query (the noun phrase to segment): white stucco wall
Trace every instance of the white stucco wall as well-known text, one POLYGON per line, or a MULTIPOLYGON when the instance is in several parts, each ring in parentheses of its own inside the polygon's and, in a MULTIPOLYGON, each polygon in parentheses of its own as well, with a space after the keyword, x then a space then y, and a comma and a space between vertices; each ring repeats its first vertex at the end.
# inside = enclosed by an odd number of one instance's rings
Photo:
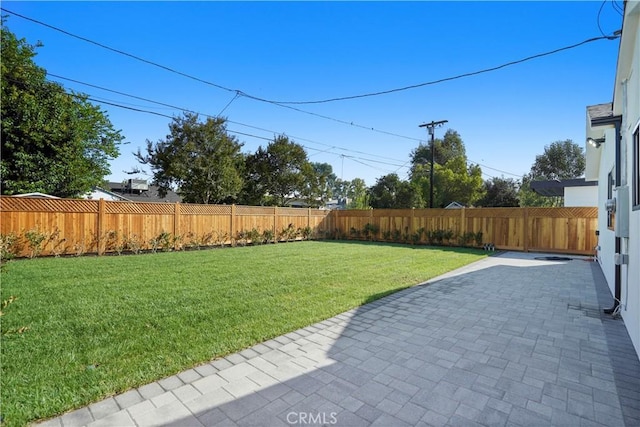
POLYGON ((597 206, 598 202, 598 186, 583 186, 581 187, 566 187, 564 190, 564 207, 590 207, 597 206))
MULTIPOLYGON (((612 295, 614 294, 614 269, 615 235, 613 230, 608 229, 607 222, 607 212, 605 209, 605 203, 608 198, 608 174, 613 169, 615 160, 615 148, 613 143, 609 144, 605 143, 600 148, 600 162, 597 191, 598 195, 597 201, 598 213, 598 228, 599 232, 598 243, 600 249, 597 253, 597 257, 609 287, 612 295)), ((605 131, 607 141, 614 141, 615 133, 613 129, 605 131)))
MULTIPOLYGON (((623 27, 623 37, 620 52, 614 97, 614 114, 623 114, 622 130, 624 175, 622 183, 632 188, 634 179, 632 163, 633 147, 633 134, 640 124, 640 2, 627 2, 623 27)), ((630 199, 629 213, 629 238, 622 238, 622 253, 629 255, 629 264, 622 266, 621 271, 622 314, 627 330, 637 352, 640 356, 640 210, 633 211, 633 201, 630 199)))
MULTIPOLYGON (((633 134, 640 124, 640 10, 637 1, 631 13, 627 15, 624 25, 631 29, 635 28, 635 36, 631 47, 623 46, 627 55, 633 55, 630 62, 630 67, 619 78, 626 79, 621 88, 617 88, 623 96, 623 138, 625 149, 624 153, 626 182, 630 189, 633 187, 633 167, 632 163, 633 147, 633 134)), ((623 253, 629 254, 629 264, 622 267, 622 285, 623 309, 622 313, 624 321, 637 353, 640 354, 640 210, 633 211, 630 205, 629 220, 629 238, 622 241, 623 253)), ((634 201, 630 200, 632 206, 634 201)))

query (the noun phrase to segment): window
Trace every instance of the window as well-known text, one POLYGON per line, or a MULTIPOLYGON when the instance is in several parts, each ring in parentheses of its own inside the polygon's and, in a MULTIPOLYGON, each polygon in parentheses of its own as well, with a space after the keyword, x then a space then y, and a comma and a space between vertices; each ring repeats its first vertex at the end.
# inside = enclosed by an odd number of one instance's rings
MULTIPOLYGON (((614 169, 613 169, 608 173, 607 195, 607 199, 610 200, 613 198, 613 190, 615 186, 614 169)), ((609 211, 608 209, 607 214, 607 228, 613 230, 615 225, 615 212, 609 211)))
POLYGON ((632 151, 633 152, 632 156, 632 202, 633 210, 640 210, 640 124, 635 130, 633 134, 633 138, 632 143, 633 146, 632 151))

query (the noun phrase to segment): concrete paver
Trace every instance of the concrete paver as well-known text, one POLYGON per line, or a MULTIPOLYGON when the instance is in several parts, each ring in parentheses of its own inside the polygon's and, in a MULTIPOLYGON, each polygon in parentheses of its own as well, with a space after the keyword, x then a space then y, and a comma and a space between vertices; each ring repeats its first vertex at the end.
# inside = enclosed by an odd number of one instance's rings
POLYGON ((269 426, 306 425, 383 426, 451 425, 518 426, 640 425, 640 364, 622 321, 603 314, 600 309, 611 306, 612 299, 598 265, 583 257, 561 262, 536 259, 543 254, 507 253, 489 258, 302 329, 275 338, 242 351, 49 420, 40 425, 72 426, 89 425, 269 426))

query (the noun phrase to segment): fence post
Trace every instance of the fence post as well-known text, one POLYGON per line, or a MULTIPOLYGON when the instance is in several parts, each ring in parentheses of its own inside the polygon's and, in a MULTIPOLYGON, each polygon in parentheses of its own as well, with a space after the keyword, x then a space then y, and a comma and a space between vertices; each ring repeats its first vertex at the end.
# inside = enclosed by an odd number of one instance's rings
POLYGON ((523 211, 523 248, 524 252, 528 252, 529 250, 529 231, 530 227, 529 225, 528 208, 524 206, 523 211))
POLYGON ((236 235, 236 229, 235 231, 236 221, 236 205, 232 203, 231 207, 230 228, 230 238, 232 243, 236 235))
POLYGON ((274 206, 274 219, 273 224, 274 238, 277 243, 278 239, 277 241, 278 235, 277 225, 278 211, 278 207, 276 206, 274 206))
POLYGON ((173 228, 174 244, 174 250, 177 250, 179 246, 178 238, 180 235, 180 217, 181 211, 179 202, 175 202, 174 215, 174 224, 173 228))
POLYGON ((307 227, 310 227, 311 223, 310 219, 311 217, 311 209, 312 208, 308 207, 307 225, 307 227))
POLYGON ((460 236, 462 237, 466 232, 466 209, 467 208, 463 207, 461 209, 461 213, 460 222, 461 220, 460 229, 460 236))
POLYGON ((105 214, 105 200, 101 197, 98 202, 98 209, 97 240, 98 244, 97 251, 99 256, 103 255, 105 250, 104 232, 105 214))

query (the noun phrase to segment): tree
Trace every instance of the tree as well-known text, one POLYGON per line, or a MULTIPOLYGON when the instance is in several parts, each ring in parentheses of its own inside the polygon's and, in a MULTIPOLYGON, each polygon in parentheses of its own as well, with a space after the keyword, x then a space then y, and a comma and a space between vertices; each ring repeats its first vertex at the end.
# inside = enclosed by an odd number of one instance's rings
POLYGON ((543 154, 536 156, 535 162, 532 166, 530 173, 533 179, 543 179, 547 180, 560 179, 569 179, 581 177, 584 173, 585 167, 585 157, 583 148, 576 144, 572 140, 568 139, 563 141, 557 141, 548 146, 545 146, 543 154))
POLYGON ((563 141, 557 141, 544 148, 544 153, 537 156, 535 161, 531 168, 530 173, 523 177, 519 195, 521 206, 562 206, 562 197, 547 197, 539 195, 530 189, 530 182, 536 180, 557 180, 577 178, 584 174, 585 166, 585 158, 583 148, 568 139, 563 141))
POLYGON ((298 197, 304 194, 305 184, 305 172, 309 176, 308 162, 307 155, 302 146, 290 140, 284 134, 276 137, 266 148, 259 147, 257 151, 246 158, 246 173, 245 186, 243 192, 243 202, 254 205, 273 205, 282 206, 290 197, 298 197))
POLYGON ((109 162, 119 155, 119 145, 123 139, 122 134, 114 129, 105 112, 88 102, 87 96, 79 93, 67 93, 61 85, 46 80, 46 70, 36 65, 33 59, 36 55, 36 46, 30 45, 23 39, 19 39, 5 26, 3 18, 1 32, 1 138, 2 142, 0 168, 2 194, 16 194, 28 192, 42 192, 61 197, 77 197, 102 183, 105 176, 109 174, 109 162))
POLYGON ((371 207, 376 208, 411 208, 416 207, 417 201, 417 193, 409 181, 401 181, 397 174, 393 173, 378 178, 375 185, 370 188, 370 199, 371 207))
POLYGON ((336 180, 336 177, 330 164, 326 163, 315 163, 306 163, 303 167, 304 184, 302 195, 306 203, 311 207, 317 207, 322 206, 331 198, 333 193, 332 189, 336 180))
MULTIPOLYGON (((466 204, 474 204, 483 194, 483 182, 481 176, 481 168, 477 165, 467 165, 467 159, 464 144, 459 134, 455 131, 450 129, 445 134, 442 140, 434 139, 434 181, 433 185, 434 191, 434 207, 444 207, 454 201, 466 204)), ((411 184, 419 195, 413 198, 417 208, 425 205, 430 201, 431 174, 430 168, 431 152, 430 145, 421 144, 411 152, 412 167, 410 173, 411 184)))
POLYGON ((490 180, 485 180, 484 185, 485 194, 481 199, 476 202, 476 206, 487 207, 515 207, 519 206, 518 192, 519 188, 518 182, 510 178, 498 177, 494 177, 490 180))
POLYGON ((161 195, 165 195, 167 190, 175 188, 186 202, 208 204, 234 201, 241 190, 243 185, 242 171, 244 160, 241 150, 242 145, 232 136, 227 133, 225 120, 221 118, 209 118, 203 123, 198 121, 198 114, 184 113, 184 117, 176 117, 169 125, 170 131, 166 138, 155 143, 148 140, 145 155, 139 150, 135 155, 139 162, 150 166, 153 173, 153 180, 159 187, 161 195))
MULTIPOLYGON (((461 156, 466 158, 466 151, 461 137, 457 131, 450 129, 444 134, 443 139, 434 138, 434 162, 438 164, 443 165, 453 158, 461 156)), ((411 174, 417 166, 426 166, 428 171, 431 159, 431 147, 430 143, 425 144, 420 143, 418 147, 411 152, 411 159, 412 165, 411 174)))
POLYGON ((354 178, 350 183, 347 195, 349 202, 347 205, 347 209, 370 209, 370 199, 368 191, 366 184, 364 180, 360 178, 354 178))
POLYGON ((484 191, 483 187, 482 172, 479 166, 472 164, 467 167, 466 158, 458 156, 451 159, 444 165, 436 165, 434 169, 434 207, 444 208, 449 204, 455 201, 465 205, 472 205, 483 196, 484 191))

